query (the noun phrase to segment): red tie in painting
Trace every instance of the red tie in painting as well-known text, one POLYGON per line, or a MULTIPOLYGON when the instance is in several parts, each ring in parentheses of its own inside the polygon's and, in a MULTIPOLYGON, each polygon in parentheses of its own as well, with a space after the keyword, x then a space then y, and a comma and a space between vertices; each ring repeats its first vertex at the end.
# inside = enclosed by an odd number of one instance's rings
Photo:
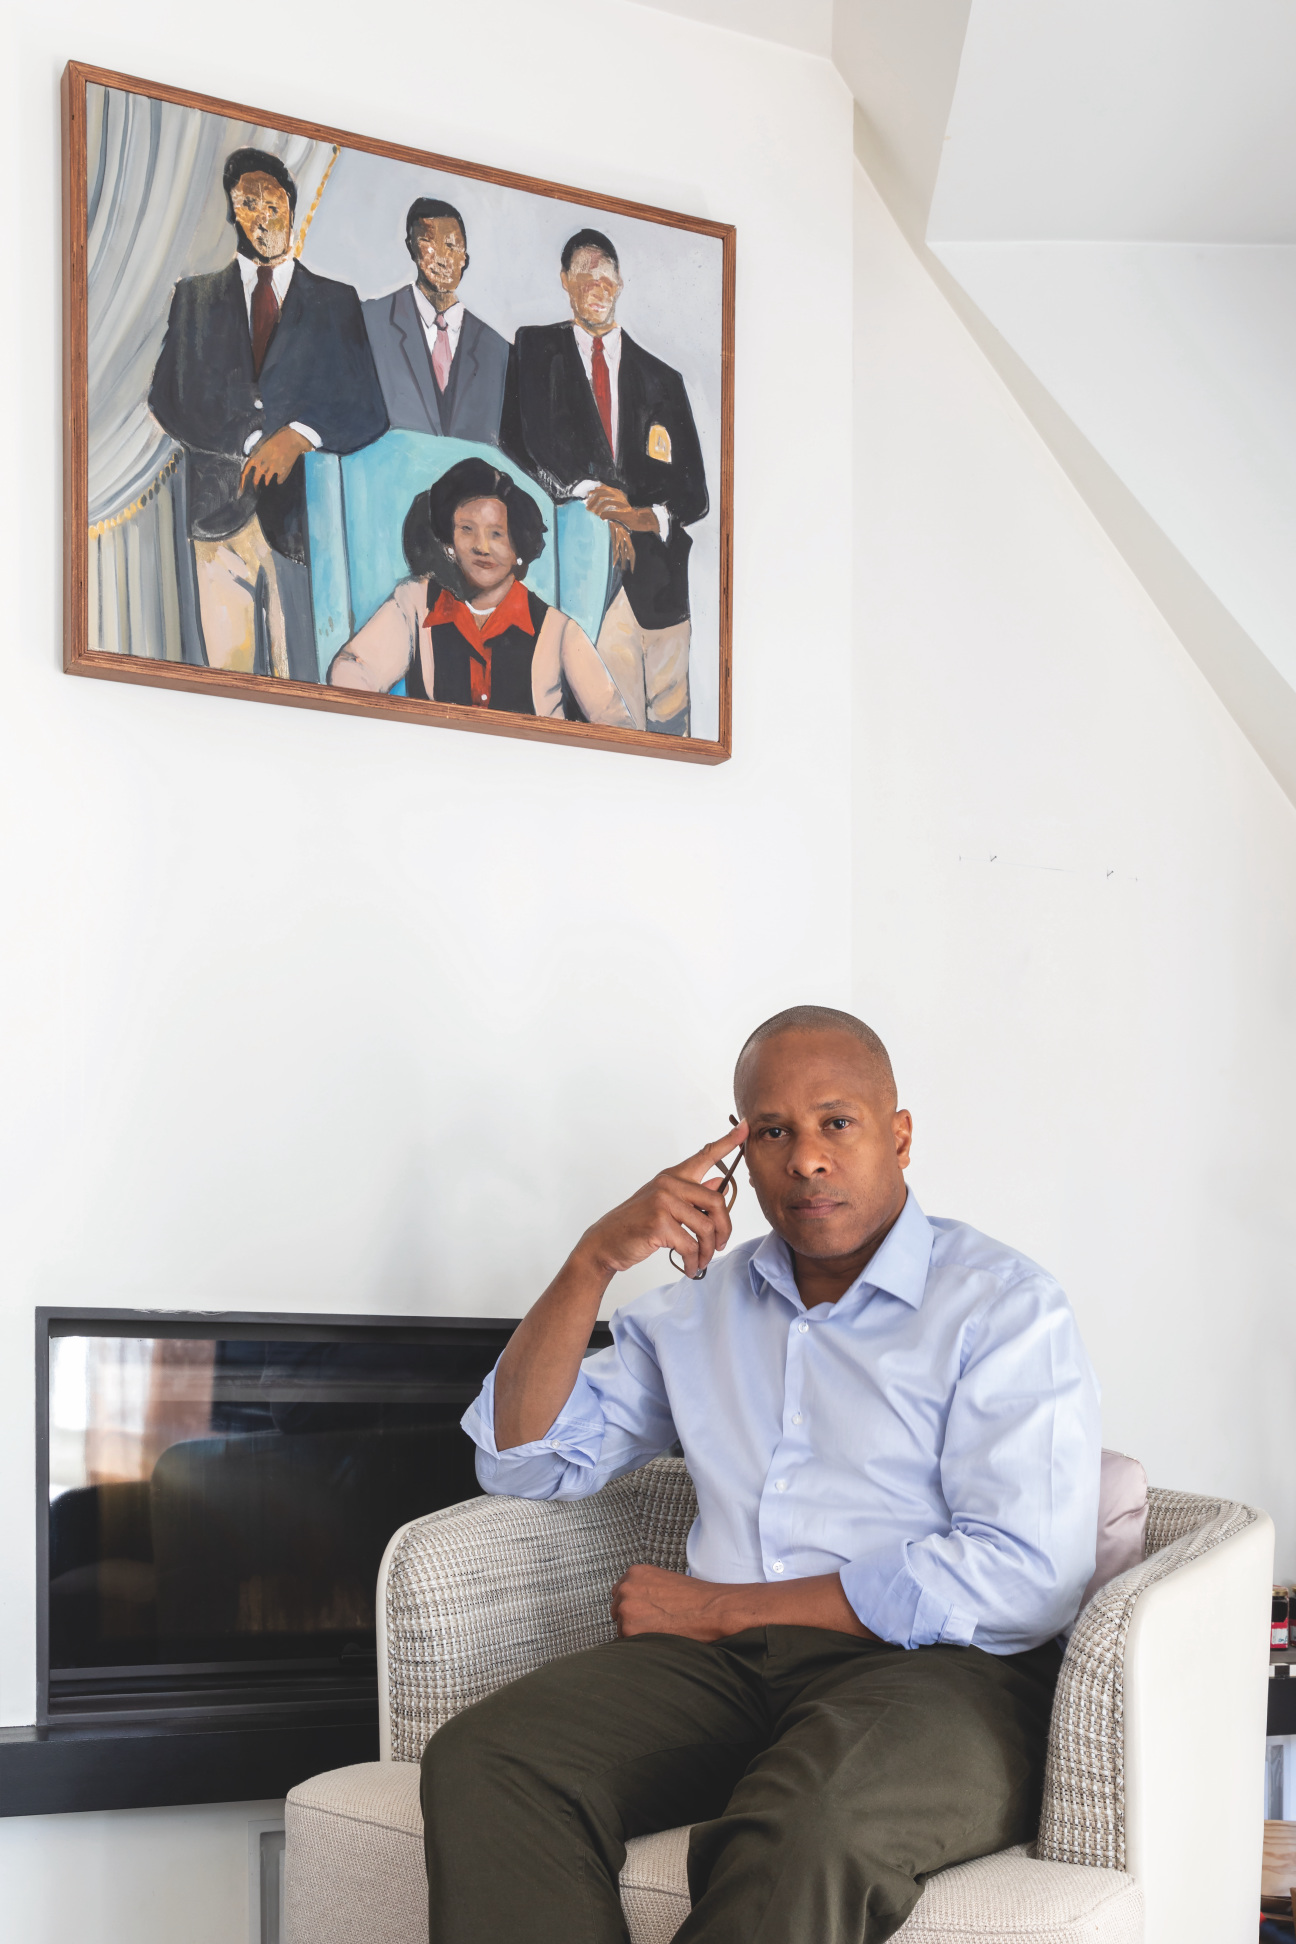
POLYGON ((257 278, 251 301, 251 330, 254 370, 259 377, 271 337, 278 321, 280 306, 272 285, 273 269, 268 265, 259 265, 257 271, 257 278))
POLYGON ((592 386, 597 407, 609 449, 615 457, 612 422, 612 409, 610 377, 602 338, 597 336, 593 339, 592 356, 592 386))

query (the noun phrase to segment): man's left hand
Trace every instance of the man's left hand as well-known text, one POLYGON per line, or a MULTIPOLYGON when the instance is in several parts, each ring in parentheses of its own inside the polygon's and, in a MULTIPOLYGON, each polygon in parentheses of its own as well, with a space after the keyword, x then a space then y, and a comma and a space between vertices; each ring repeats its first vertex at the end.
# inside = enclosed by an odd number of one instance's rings
POLYGON ((708 1642, 763 1625, 812 1626, 874 1640, 879 1638, 861 1623, 846 1597, 838 1574, 817 1575, 773 1585, 764 1583, 734 1585, 710 1583, 646 1564, 632 1565, 612 1592, 611 1611, 618 1635, 623 1638, 650 1633, 668 1633, 708 1642))
POLYGON ((585 504, 590 512, 629 531, 661 536, 657 516, 652 506, 634 508, 622 490, 601 483, 586 497, 585 504))
POLYGON ((733 1590, 643 1563, 631 1566, 612 1592, 611 1611, 618 1635, 624 1638, 643 1633, 672 1633, 706 1642, 742 1629, 725 1625, 721 1596, 733 1590))
POLYGON ((255 485, 279 483, 286 479, 302 454, 311 448, 311 441, 290 426, 285 426, 259 442, 245 463, 240 480, 240 491, 245 490, 249 482, 255 485))

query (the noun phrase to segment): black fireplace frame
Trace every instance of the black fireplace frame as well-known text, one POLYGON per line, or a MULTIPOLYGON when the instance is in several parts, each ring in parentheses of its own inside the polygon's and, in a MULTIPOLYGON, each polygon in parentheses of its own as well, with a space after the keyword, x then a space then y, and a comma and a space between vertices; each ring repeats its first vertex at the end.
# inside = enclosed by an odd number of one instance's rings
MULTIPOLYGON (((151 1325, 170 1336, 200 1339, 217 1334, 256 1340, 372 1341, 376 1332, 394 1342, 461 1344, 474 1333, 494 1360, 517 1325, 517 1319, 445 1316, 388 1316, 56 1306, 35 1311, 37 1651, 38 1717, 32 1726, 0 1728, 0 1816, 281 1798, 296 1783, 323 1770, 378 1757, 377 1677, 360 1676, 346 1697, 328 1689, 301 1699, 270 1687, 264 1699, 232 1705, 195 1692, 198 1683, 179 1677, 136 1705, 51 1710, 49 1648, 49 1368, 52 1335, 149 1335, 151 1325)), ((591 1348, 610 1342, 607 1325, 596 1325, 591 1348)))

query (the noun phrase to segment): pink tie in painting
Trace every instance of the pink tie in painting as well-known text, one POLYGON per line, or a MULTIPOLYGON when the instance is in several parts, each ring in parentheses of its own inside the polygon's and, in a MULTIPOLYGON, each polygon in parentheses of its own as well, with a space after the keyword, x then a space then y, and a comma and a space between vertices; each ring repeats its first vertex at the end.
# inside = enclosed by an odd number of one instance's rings
POLYGON ((452 359, 452 355, 448 325, 443 314, 438 313, 436 320, 437 338, 432 360, 434 377, 439 390, 444 391, 447 383, 452 359))

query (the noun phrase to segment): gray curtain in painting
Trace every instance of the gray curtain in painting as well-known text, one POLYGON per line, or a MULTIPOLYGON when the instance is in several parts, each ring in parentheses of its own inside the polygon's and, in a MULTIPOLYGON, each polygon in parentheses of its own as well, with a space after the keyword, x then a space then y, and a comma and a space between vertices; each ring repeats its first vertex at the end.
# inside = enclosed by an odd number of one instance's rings
POLYGON ((172 289, 179 277, 218 269, 234 250, 220 178, 225 156, 235 147, 254 144, 282 157, 298 183, 298 219, 308 212, 331 157, 330 146, 92 85, 87 88, 87 231, 89 422, 89 640, 92 648, 174 660, 200 660, 178 452, 147 408, 147 395, 165 327, 172 289))

